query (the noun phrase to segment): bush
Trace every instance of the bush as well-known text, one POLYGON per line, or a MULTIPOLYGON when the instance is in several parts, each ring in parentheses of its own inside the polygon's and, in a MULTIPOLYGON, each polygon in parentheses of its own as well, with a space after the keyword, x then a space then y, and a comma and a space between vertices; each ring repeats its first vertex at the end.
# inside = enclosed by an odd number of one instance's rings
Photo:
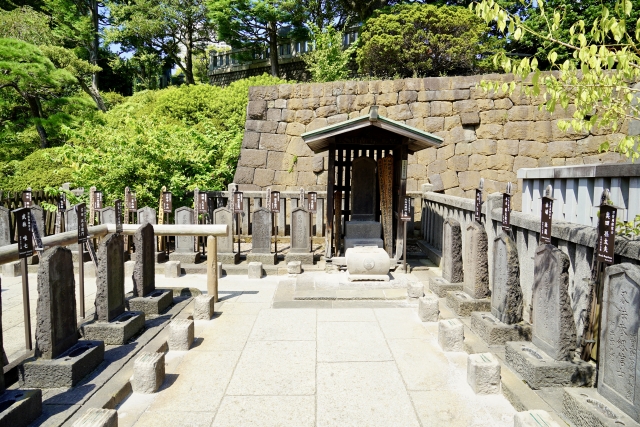
POLYGON ((56 148, 44 149, 36 151, 28 156, 23 161, 13 161, 5 164, 0 171, 0 188, 6 191, 18 192, 25 190, 30 187, 34 190, 42 190, 48 186, 57 188, 64 183, 72 181, 72 170, 65 162, 61 155, 59 146, 56 148))

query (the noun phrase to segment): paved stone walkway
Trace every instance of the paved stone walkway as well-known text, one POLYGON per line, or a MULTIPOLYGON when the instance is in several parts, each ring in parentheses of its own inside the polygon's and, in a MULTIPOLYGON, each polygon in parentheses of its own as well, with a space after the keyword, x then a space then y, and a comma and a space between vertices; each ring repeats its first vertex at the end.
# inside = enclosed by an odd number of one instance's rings
POLYGON ((473 393, 466 380, 467 353, 443 353, 437 343, 437 323, 421 323, 414 308, 271 308, 280 278, 253 280, 240 276, 229 276, 220 281, 221 304, 218 316, 209 321, 195 321, 196 342, 189 352, 170 351, 166 357, 166 379, 161 390, 153 395, 132 394, 118 407, 119 427, 191 426, 196 427, 248 426, 343 427, 350 426, 383 427, 424 426, 512 426, 515 411, 502 395, 478 396, 473 393))

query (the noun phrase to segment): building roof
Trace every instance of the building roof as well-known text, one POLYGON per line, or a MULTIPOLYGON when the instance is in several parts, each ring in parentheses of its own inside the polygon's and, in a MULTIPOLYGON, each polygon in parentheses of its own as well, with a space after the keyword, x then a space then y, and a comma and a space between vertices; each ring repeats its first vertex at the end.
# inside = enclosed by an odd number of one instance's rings
POLYGON ((430 147, 438 147, 443 142, 443 138, 407 125, 401 122, 395 121, 383 116, 378 115, 378 106, 372 106, 368 115, 359 117, 311 131, 305 133, 301 135, 303 139, 310 149, 316 153, 322 152, 328 150, 331 143, 335 142, 335 137, 344 134, 373 126, 403 137, 403 142, 407 142, 408 152, 411 154, 430 147))

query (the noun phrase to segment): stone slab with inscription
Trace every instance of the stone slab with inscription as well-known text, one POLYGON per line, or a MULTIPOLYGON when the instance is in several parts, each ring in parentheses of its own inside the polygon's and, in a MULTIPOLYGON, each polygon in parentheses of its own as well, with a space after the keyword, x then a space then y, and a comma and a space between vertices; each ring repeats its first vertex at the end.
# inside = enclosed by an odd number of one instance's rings
MULTIPOLYGON (((138 224, 143 224, 148 223, 153 225, 157 224, 157 214, 155 209, 147 206, 137 210, 137 218, 138 224)), ((165 251, 158 251, 157 238, 154 237, 153 241, 154 245, 154 256, 155 262, 160 262, 164 261, 165 257, 165 251)), ((136 260, 137 254, 137 248, 135 253, 131 256, 132 260, 136 260)), ((134 245, 135 247, 135 240, 134 245)))
POLYGON ((374 221, 375 217, 375 212, 378 207, 376 185, 377 163, 374 159, 367 157, 357 157, 352 162, 351 197, 351 221, 374 221))
POLYGON ((298 207, 294 209, 291 214, 291 249, 285 257, 286 263, 298 261, 306 265, 313 265, 313 255, 310 251, 310 218, 309 213, 306 209, 298 207))
POLYGON ((462 242, 462 233, 460 223, 456 220, 452 218, 448 218, 444 221, 443 228, 442 259, 442 278, 451 283, 464 283, 463 259, 462 242))
POLYGON ((270 211, 263 207, 255 208, 253 215, 252 232, 252 247, 251 251, 247 256, 247 262, 259 262, 266 265, 275 265, 277 258, 277 254, 271 252, 272 226, 272 215, 270 211))
POLYGON ((464 250, 464 292, 474 299, 483 299, 490 295, 489 285, 488 262, 488 239, 486 231, 482 225, 473 221, 466 227, 466 244, 464 250))
POLYGON ((215 224, 223 224, 227 225, 227 234, 221 237, 217 237, 217 260, 223 264, 238 264, 240 257, 239 253, 234 252, 234 235, 235 231, 233 213, 228 207, 222 207, 215 210, 213 214, 215 224))
MULTIPOLYGON (((195 250, 195 236, 175 236, 175 251, 169 255, 169 261, 178 261, 185 264, 192 264, 200 261, 200 253, 195 250)), ((195 213, 194 209, 187 207, 181 207, 176 209, 174 214, 175 218, 175 224, 180 225, 188 225, 195 224, 195 213)))
POLYGON ((11 232, 10 211, 6 208, 0 205, 0 246, 5 246, 11 244, 11 232))

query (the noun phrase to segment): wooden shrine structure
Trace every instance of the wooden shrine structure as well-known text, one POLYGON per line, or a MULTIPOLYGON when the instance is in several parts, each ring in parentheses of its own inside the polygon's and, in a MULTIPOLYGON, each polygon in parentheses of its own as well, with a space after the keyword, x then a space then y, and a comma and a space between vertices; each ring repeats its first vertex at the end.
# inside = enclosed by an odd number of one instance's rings
POLYGON ((403 198, 406 194, 407 165, 408 155, 427 148, 440 146, 444 142, 442 138, 399 122, 387 118, 378 114, 378 106, 372 106, 369 114, 305 133, 301 137, 314 153, 328 152, 328 172, 326 214, 326 246, 325 257, 329 259, 342 253, 343 225, 350 221, 359 220, 354 215, 382 223, 382 231, 385 250, 397 261, 402 254, 403 244, 402 224, 399 219, 403 198), (354 177, 354 162, 358 164, 369 164, 362 171, 371 171, 372 160, 365 161, 361 158, 372 159, 375 163, 373 170, 375 174, 361 174, 357 169, 354 177), (367 209, 374 207, 370 217, 354 211, 354 203, 367 209))

